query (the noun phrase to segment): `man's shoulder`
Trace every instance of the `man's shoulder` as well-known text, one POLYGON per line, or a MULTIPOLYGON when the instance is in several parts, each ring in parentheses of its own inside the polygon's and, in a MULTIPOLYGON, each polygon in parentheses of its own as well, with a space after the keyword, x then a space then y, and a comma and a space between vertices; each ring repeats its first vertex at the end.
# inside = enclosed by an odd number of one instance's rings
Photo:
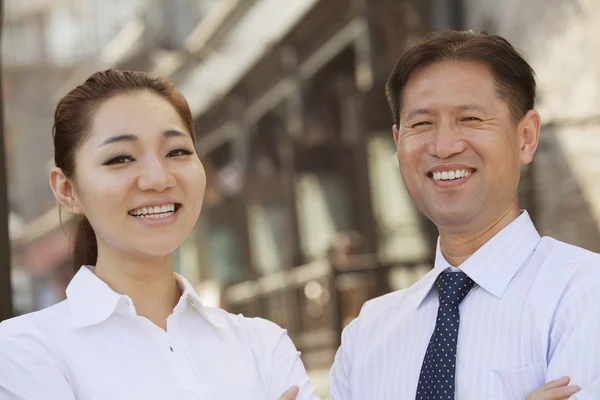
POLYGON ((411 287, 394 291, 389 293, 369 300, 364 303, 357 319, 359 320, 361 326, 368 326, 374 322, 381 319, 388 319, 391 314, 396 315, 403 306, 407 306, 407 300, 410 299, 419 282, 418 282, 411 286, 411 287))
POLYGON ((545 271, 554 277, 563 279, 571 285, 580 282, 589 284, 592 283, 600 283, 600 254, 585 249, 574 245, 570 244, 548 237, 544 237, 542 250, 546 253, 545 271))
POLYGON ((544 280, 550 285, 561 287, 561 303, 566 304, 579 303, 583 300, 588 301, 592 298, 596 297, 595 293, 600 292, 600 254, 587 250, 583 248, 548 237, 543 237, 544 244, 543 249, 546 259, 541 271, 540 278, 544 280))
POLYGON ((406 288, 408 289, 403 289, 394 291, 378 297, 376 297, 365 302, 361 310, 361 314, 376 314, 387 311, 390 307, 394 307, 402 303, 402 301, 407 295, 411 288, 406 288))
POLYGON ((574 245, 549 237, 545 237, 541 240, 545 242, 545 246, 547 253, 552 259, 554 261, 560 264, 577 264, 590 267, 594 266, 600 269, 600 254, 591 251, 578 246, 574 245))

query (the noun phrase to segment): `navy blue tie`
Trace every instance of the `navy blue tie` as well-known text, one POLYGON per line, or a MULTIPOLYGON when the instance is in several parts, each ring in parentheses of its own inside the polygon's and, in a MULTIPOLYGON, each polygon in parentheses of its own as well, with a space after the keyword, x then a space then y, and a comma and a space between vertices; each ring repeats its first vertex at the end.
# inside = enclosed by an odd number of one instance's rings
POLYGON ((455 386, 455 362, 460 317, 459 313, 459 305, 471 289, 474 283, 463 271, 457 272, 444 272, 437 278, 436 282, 439 298, 439 305, 435 328, 430 340, 421 369, 417 391, 416 400, 454 400, 455 386))

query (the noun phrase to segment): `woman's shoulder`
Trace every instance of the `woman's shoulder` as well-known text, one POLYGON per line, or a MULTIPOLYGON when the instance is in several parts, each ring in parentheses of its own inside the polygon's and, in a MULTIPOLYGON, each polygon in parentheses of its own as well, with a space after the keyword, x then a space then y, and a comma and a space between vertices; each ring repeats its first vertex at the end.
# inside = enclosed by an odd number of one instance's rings
POLYGON ((21 343, 30 345, 34 342, 47 343, 53 334, 58 334, 68 326, 69 316, 69 311, 66 301, 63 301, 47 308, 5 320, 0 323, 0 348, 9 341, 11 345, 17 345, 21 343))
POLYGON ((248 349, 252 355, 252 359, 258 361, 260 371, 270 371, 272 364, 278 360, 294 359, 298 354, 296 348, 287 333, 287 330, 273 322, 263 318, 255 317, 247 317, 241 314, 233 314, 221 309, 206 307, 206 314, 213 324, 222 328, 223 336, 236 343, 235 345, 248 349))
POLYGON ((204 311, 210 322, 217 326, 233 333, 237 336, 242 336, 251 342, 262 343, 271 343, 280 340, 282 336, 287 336, 287 331, 275 323, 263 318, 255 317, 248 317, 241 314, 237 314, 231 313, 219 308, 209 307, 205 306, 204 311))
POLYGON ((63 302, 45 309, 13 318, 0 323, 0 367, 0 382, 0 392, 19 393, 25 398, 49 398, 74 399, 70 387, 69 389, 66 369, 57 347, 62 342, 63 346, 70 344, 69 337, 66 333, 69 328, 69 314, 67 305, 63 302))

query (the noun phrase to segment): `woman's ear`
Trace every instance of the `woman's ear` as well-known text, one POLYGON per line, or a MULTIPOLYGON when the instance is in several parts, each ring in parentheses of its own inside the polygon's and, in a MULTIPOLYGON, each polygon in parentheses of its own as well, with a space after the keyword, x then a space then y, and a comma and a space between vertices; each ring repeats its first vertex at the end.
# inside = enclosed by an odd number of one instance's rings
POLYGON ((66 177, 62 170, 60 168, 54 167, 50 172, 49 181, 50 179, 50 185, 57 201, 70 212, 74 214, 82 214, 83 210, 72 181, 66 177))

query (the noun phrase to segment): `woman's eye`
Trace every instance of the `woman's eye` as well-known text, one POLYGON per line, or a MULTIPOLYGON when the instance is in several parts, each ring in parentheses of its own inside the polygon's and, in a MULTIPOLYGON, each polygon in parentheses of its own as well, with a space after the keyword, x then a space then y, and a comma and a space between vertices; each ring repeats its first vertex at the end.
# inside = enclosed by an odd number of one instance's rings
POLYGON ((172 151, 168 153, 168 157, 177 157, 182 156, 189 155, 193 154, 193 152, 187 149, 175 149, 177 150, 172 150, 172 151))
POLYGON ((103 165, 107 165, 122 164, 129 163, 133 161, 134 161, 133 157, 126 155, 120 155, 115 157, 114 157, 104 163, 103 165))

